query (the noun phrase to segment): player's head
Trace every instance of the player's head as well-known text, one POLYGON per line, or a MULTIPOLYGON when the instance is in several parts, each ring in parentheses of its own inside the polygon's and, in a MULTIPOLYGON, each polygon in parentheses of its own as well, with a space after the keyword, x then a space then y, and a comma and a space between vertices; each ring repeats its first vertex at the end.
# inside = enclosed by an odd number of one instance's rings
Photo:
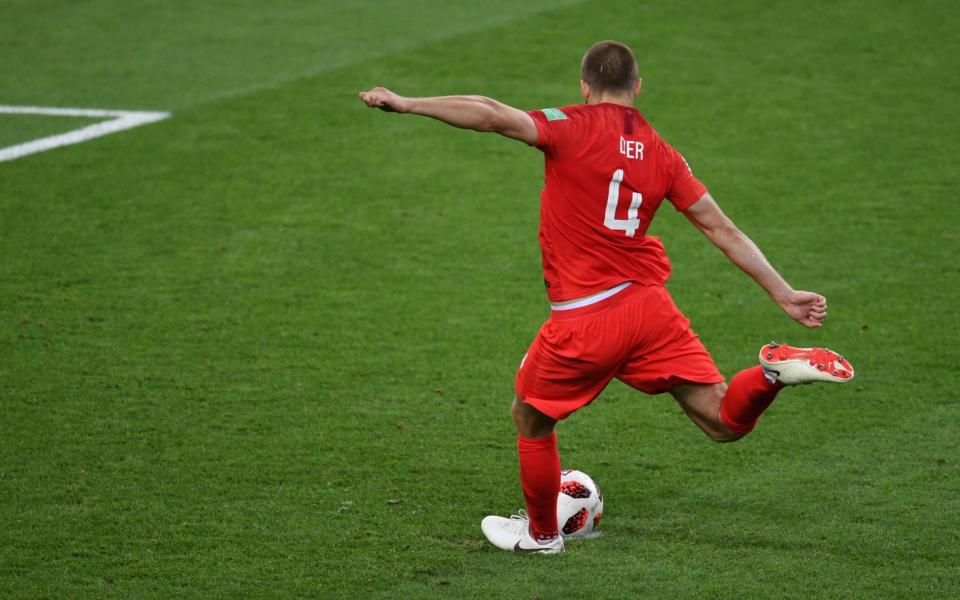
POLYGON ((631 102, 640 90, 637 62, 631 48, 620 42, 608 40, 596 43, 588 49, 581 62, 581 89, 584 99, 587 103, 599 101, 600 98, 623 97, 631 102))

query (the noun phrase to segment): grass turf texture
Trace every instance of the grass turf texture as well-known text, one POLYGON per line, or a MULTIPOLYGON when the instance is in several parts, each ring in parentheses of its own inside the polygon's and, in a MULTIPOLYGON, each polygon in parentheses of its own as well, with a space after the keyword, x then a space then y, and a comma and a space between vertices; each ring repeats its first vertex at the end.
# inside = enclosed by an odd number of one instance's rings
MULTIPOLYGON (((0 419, 0 594, 6 597, 625 597, 952 597, 960 588, 958 405, 957 278, 958 101, 956 15, 949 3, 673 3, 668 7, 602 2, 461 8, 421 2, 357 8, 353 3, 246 3, 242 9, 191 8, 186 2, 119 14, 111 3, 9 4, 0 9, 4 103, 176 110, 168 121, 0 165, 0 380, 3 386, 0 419), (666 397, 647 398, 614 383, 597 403, 560 426, 562 462, 593 474, 605 490, 604 538, 570 545, 562 558, 526 557, 496 551, 482 541, 479 519, 521 506, 509 416, 513 370, 546 313, 535 238, 541 157, 516 143, 363 108, 353 93, 380 83, 407 94, 484 93, 529 108, 575 103, 578 58, 592 41, 613 37, 634 45, 645 80, 640 107, 795 286, 819 290, 831 300, 830 321, 818 332, 796 327, 679 216, 664 208, 654 225, 676 264, 670 288, 727 375, 753 362, 757 347, 772 338, 836 347, 859 369, 855 384, 788 389, 744 442, 722 446, 709 443, 666 397)), ((0 117, 0 138, 24 136, 11 117, 0 117)))

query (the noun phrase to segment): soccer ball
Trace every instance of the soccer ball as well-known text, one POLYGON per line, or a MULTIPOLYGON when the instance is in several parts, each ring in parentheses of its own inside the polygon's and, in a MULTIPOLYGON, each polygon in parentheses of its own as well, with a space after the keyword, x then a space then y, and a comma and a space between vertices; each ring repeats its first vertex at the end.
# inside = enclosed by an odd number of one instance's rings
POLYGON ((563 538, 593 537, 600 534, 594 531, 601 518, 603 510, 603 500, 602 493, 598 485, 588 475, 581 471, 570 469, 564 469, 561 473, 561 488, 557 501, 557 508, 558 524, 563 538))

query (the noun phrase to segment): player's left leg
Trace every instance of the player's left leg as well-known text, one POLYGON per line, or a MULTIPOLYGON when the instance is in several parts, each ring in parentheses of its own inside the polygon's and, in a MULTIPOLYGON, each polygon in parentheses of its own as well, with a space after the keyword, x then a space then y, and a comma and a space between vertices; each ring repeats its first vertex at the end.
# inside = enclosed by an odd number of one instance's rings
POLYGON ((556 553, 563 551, 563 541, 557 523, 557 498, 560 490, 561 472, 555 424, 593 401, 612 379, 629 340, 623 341, 623 329, 613 326, 625 319, 618 312, 641 287, 637 286, 583 307, 552 312, 549 320, 542 326, 517 372, 512 412, 516 426, 521 485, 528 513, 508 518, 492 515, 483 519, 481 527, 488 540, 499 548, 521 552, 556 553))
POLYGON ((517 395, 514 400, 512 410, 517 432, 517 445, 521 485, 527 511, 527 524, 522 517, 511 519, 495 516, 486 517, 480 525, 490 541, 501 548, 517 551, 550 553, 562 551, 563 545, 557 522, 557 499, 560 489, 561 468, 556 434, 554 428, 557 420, 543 413, 517 395))
POLYGON ((550 554, 562 552, 564 547, 557 523, 557 499, 560 489, 561 468, 556 434, 554 430, 557 420, 543 413, 517 395, 514 400, 511 411, 517 429, 517 447, 520 471, 520 479, 527 512, 508 518, 492 515, 482 519, 481 528, 489 541, 499 548, 512 551, 550 554))
POLYGON ((512 411, 517 431, 517 445, 521 485, 530 521, 531 532, 537 541, 548 541, 559 536, 556 507, 557 497, 560 490, 560 473, 561 467, 556 434, 554 428, 557 421, 541 412, 517 396, 512 404, 512 411))

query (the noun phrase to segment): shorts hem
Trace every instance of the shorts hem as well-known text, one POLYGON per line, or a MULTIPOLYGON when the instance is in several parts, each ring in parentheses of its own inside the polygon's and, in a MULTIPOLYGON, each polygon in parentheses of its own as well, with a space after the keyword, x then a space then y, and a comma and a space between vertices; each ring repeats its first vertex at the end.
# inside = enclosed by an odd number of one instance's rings
POLYGON ((659 381, 653 381, 647 380, 635 383, 625 379, 618 378, 620 381, 641 392, 650 395, 656 395, 670 392, 674 386, 687 384, 700 385, 714 385, 719 383, 723 383, 727 380, 719 373, 717 375, 700 377, 687 377, 675 375, 671 375, 663 378, 659 381))
POLYGON ((558 421, 564 420, 568 417, 582 408, 592 403, 593 399, 585 403, 577 405, 570 410, 565 410, 560 407, 556 406, 559 401, 553 401, 542 398, 534 397, 521 397, 520 401, 530 405, 540 412, 549 417, 558 421))

